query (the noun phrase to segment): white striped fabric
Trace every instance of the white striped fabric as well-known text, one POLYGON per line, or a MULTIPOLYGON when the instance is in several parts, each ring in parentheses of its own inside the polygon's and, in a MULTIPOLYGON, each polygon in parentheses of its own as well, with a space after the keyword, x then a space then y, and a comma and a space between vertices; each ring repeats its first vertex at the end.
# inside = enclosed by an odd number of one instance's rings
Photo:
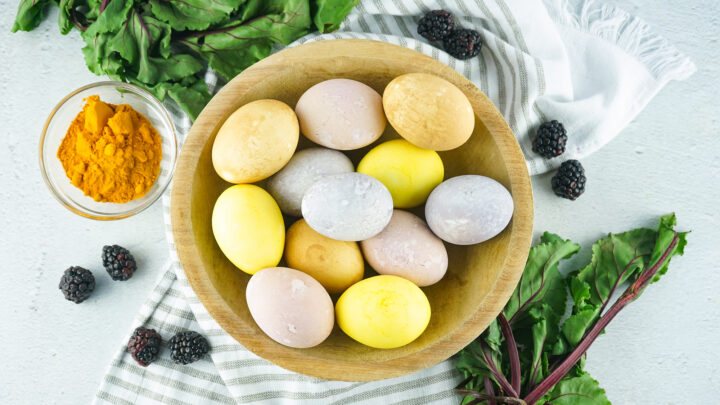
MULTIPOLYGON (((534 156, 531 150, 532 132, 539 123, 551 119, 562 120, 569 132, 568 151, 563 158, 581 158, 600 148, 619 132, 669 80, 686 79, 694 70, 694 65, 666 41, 652 33, 645 23, 619 9, 590 0, 462 0, 455 1, 397 0, 363 0, 351 13, 338 32, 325 35, 308 35, 295 43, 334 38, 368 38, 399 44, 429 55, 452 67, 470 79, 491 99, 503 114, 518 138, 532 174, 542 173, 560 164, 560 159, 546 160, 534 156), (456 60, 423 40, 416 34, 416 21, 424 12, 441 8, 451 11, 461 25, 478 29, 484 38, 484 45, 480 56, 467 61, 456 60)), ((163 350, 159 360, 146 368, 138 366, 121 346, 111 364, 96 396, 96 403, 127 404, 224 404, 258 402, 277 404, 304 402, 314 404, 402 404, 457 403, 459 399, 452 390, 459 380, 452 359, 411 375, 372 383, 351 383, 319 380, 284 370, 250 353, 223 331, 207 312, 190 287, 177 259, 170 229, 168 194, 163 197, 167 238, 170 244, 171 260, 133 326, 145 325, 156 329, 166 338, 181 330, 199 330, 211 341, 211 356, 190 365, 176 366, 163 350)), ((180 134, 186 134, 191 123, 176 106, 169 105, 180 134)), ((207 80, 212 89, 215 85, 216 77, 208 72, 207 80)))
POLYGON ((494 103, 506 119, 518 140, 532 175, 543 173, 557 167, 566 159, 580 159, 598 150, 618 134, 668 81, 685 79, 695 71, 693 63, 665 40, 657 35, 641 20, 615 7, 592 0, 478 0, 447 1, 365 0, 350 14, 338 32, 324 35, 312 34, 300 39, 297 43, 334 38, 366 38, 399 44, 429 55, 457 70, 478 86, 494 103), (437 7, 453 12, 459 25, 480 31, 484 41, 480 56, 466 61, 457 60, 420 37, 416 31, 418 16, 437 7), (569 134, 566 153, 560 158, 547 160, 532 152, 532 139, 538 124, 553 119, 563 122, 569 134))
POLYGON ((411 375, 373 383, 353 383, 322 380, 287 371, 249 352, 223 331, 207 312, 192 290, 178 261, 172 238, 170 223, 169 197, 166 193, 163 199, 167 238, 171 249, 170 261, 157 286, 141 310, 132 329, 141 325, 153 328, 166 338, 181 330, 200 330, 208 339, 212 348, 210 357, 189 365, 175 365, 166 350, 161 351, 161 358, 146 368, 138 366, 122 346, 113 360, 96 397, 96 403, 126 404, 131 403, 154 404, 215 404, 259 402, 277 404, 287 404, 305 401, 314 404, 344 404, 437 403, 443 401, 458 402, 452 390, 460 378, 451 361, 446 361, 435 366, 411 375))

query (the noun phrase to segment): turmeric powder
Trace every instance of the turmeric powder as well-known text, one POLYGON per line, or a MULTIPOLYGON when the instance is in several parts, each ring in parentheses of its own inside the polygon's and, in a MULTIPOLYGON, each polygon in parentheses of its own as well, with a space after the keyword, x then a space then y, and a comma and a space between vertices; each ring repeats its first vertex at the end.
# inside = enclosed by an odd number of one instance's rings
POLYGON ((161 139, 157 131, 146 118, 127 104, 115 105, 102 102, 97 94, 87 98, 85 106, 71 124, 58 150, 57 155, 70 181, 87 195, 99 202, 124 203, 141 197, 147 193, 159 175, 162 154, 161 139))

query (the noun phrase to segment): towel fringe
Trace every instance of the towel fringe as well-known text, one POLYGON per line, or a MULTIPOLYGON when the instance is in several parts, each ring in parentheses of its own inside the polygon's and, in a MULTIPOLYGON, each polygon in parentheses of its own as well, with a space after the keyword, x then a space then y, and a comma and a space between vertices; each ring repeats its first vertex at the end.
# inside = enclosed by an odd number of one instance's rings
POLYGON ((663 37, 653 32, 650 26, 644 21, 613 5, 607 4, 597 0, 544 0, 549 3, 554 3, 556 7, 548 7, 551 17, 558 23, 603 39, 615 45, 642 63, 657 80, 664 83, 670 80, 684 80, 690 76, 696 71, 696 67, 691 60, 663 37))

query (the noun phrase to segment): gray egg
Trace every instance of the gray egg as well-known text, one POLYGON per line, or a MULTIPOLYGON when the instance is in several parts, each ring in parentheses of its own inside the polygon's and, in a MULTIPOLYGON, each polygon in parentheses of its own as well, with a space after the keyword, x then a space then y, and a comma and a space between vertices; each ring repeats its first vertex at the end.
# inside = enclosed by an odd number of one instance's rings
POLYGON ((303 196, 311 185, 324 176, 353 172, 354 167, 350 159, 341 152, 324 148, 311 148, 298 151, 281 170, 268 180, 267 185, 268 191, 275 199, 283 213, 296 216, 301 216, 301 204, 303 196))
POLYGON ((391 194, 381 182, 372 177, 355 172, 323 177, 312 185, 305 194, 302 201, 302 214, 308 225, 317 232, 332 239, 347 241, 358 241, 370 238, 381 232, 387 225, 392 217, 393 209, 393 202, 391 194))
POLYGON ((506 188, 495 180, 484 176, 474 175, 463 175, 448 179, 435 188, 427 199, 425 210, 426 219, 430 228, 438 237, 447 242, 458 245, 470 245, 483 242, 499 234, 508 224, 512 216, 514 207, 512 197, 506 188))

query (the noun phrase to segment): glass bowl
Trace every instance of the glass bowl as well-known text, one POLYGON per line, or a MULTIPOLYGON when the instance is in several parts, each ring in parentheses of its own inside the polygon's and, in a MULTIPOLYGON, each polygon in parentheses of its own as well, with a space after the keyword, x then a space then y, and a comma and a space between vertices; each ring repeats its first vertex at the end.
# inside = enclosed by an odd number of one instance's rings
POLYGON ((167 110, 152 94, 137 86, 121 82, 105 81, 91 84, 75 90, 58 103, 49 116, 43 129, 39 145, 39 157, 41 173, 46 184, 55 198, 64 206, 78 215, 97 220, 113 220, 126 218, 142 211, 154 203, 164 192, 171 180, 175 168, 178 151, 178 141, 174 125, 167 110), (128 104, 146 117, 158 132, 162 140, 162 157, 159 176, 149 191, 142 197, 122 204, 116 203, 97 202, 72 184, 57 156, 57 151, 71 123, 84 106, 84 99, 92 95, 98 95, 102 101, 113 104, 128 104))

